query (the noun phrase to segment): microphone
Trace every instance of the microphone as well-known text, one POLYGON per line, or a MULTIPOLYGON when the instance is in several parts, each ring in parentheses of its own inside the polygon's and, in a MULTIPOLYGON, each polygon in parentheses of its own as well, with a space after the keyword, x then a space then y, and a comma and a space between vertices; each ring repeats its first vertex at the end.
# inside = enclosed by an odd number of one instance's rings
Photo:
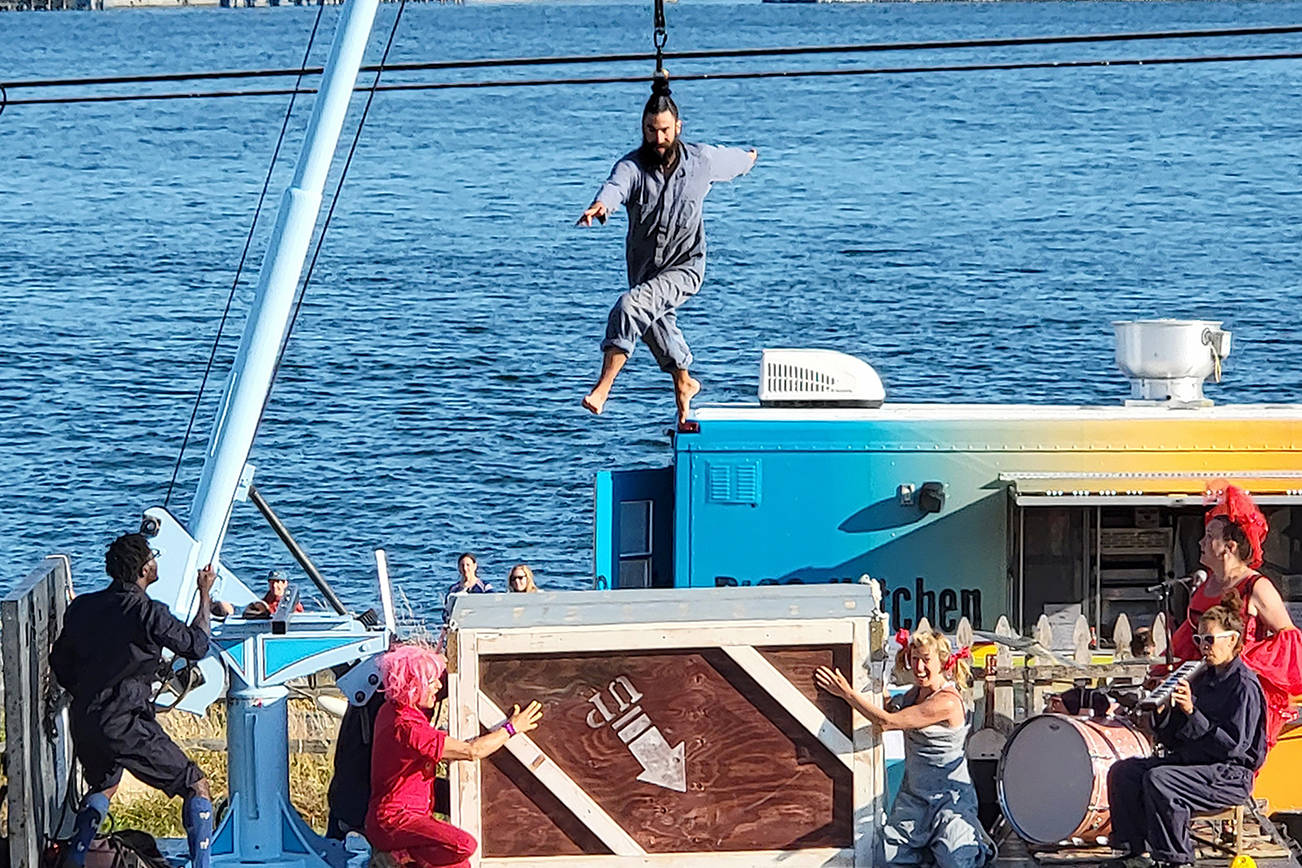
POLYGON ((1165 580, 1157 584, 1146 587, 1145 591, 1150 593, 1191 583, 1195 585, 1199 584, 1207 579, 1208 575, 1206 571, 1202 569, 1198 569, 1191 574, 1182 578, 1165 580))

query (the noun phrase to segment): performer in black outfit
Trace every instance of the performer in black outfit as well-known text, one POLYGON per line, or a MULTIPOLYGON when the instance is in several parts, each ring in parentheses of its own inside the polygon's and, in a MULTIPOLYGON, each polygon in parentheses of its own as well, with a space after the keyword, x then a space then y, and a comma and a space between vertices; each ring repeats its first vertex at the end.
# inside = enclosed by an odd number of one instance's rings
POLYGON ((1128 854, 1105 864, 1109 868, 1176 868, 1193 865, 1195 854, 1189 826, 1192 813, 1219 810, 1245 803, 1252 791, 1255 773, 1266 757, 1265 708, 1263 694, 1256 675, 1239 657, 1244 641, 1240 607, 1217 604, 1202 614, 1195 640, 1207 665, 1192 680, 1178 685, 1167 708, 1158 712, 1154 729, 1167 752, 1161 757, 1122 760, 1112 767, 1108 781, 1114 846, 1128 854))
POLYGON ((124 769, 146 784, 173 796, 183 796, 182 820, 187 832, 192 868, 206 868, 210 863, 208 846, 214 818, 208 783, 202 772, 165 733, 155 717, 151 687, 160 668, 162 648, 192 661, 202 658, 209 649, 210 590, 216 575, 211 565, 198 572, 199 605, 193 622, 188 626, 173 616, 165 604, 149 597, 145 589, 158 579, 156 554, 143 534, 126 534, 113 542, 106 553, 106 570, 113 580, 106 589, 78 596, 68 605, 62 629, 51 650, 50 663, 56 679, 72 695, 71 720, 74 748, 90 791, 80 806, 66 864, 80 868, 85 864, 86 850, 105 816, 124 769))

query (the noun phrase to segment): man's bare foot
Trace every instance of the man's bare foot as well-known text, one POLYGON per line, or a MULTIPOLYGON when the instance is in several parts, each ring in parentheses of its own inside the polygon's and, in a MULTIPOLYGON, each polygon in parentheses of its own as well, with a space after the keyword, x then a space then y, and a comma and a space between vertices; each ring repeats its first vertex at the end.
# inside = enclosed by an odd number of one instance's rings
POLYGON ((628 354, 619 350, 613 348, 603 351, 603 359, 601 372, 596 384, 587 396, 581 401, 584 408, 597 415, 601 414, 618 374, 628 359, 628 354))
POLYGON ((700 382, 690 376, 684 371, 680 371, 675 377, 675 388, 678 413, 678 421, 680 425, 687 423, 687 417, 690 411, 690 403, 693 397, 698 394, 701 388, 700 382))

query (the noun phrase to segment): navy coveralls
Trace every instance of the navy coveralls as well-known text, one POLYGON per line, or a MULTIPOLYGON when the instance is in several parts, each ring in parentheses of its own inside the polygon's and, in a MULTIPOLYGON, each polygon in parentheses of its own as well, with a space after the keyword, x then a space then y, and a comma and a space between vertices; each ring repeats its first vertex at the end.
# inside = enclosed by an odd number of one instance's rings
POLYGON ((203 629, 183 624, 162 602, 151 599, 137 584, 125 585, 115 581, 105 589, 76 597, 67 608, 61 633, 54 644, 49 660, 56 679, 72 694, 71 719, 74 747, 91 792, 100 792, 117 784, 125 767, 139 780, 172 796, 186 795, 203 776, 202 772, 165 733, 155 718, 151 688, 161 664, 161 650, 165 648, 187 659, 196 660, 208 653, 209 637, 203 629))
POLYGON ((1242 805, 1252 793, 1255 772, 1266 759, 1263 694, 1256 674, 1237 657, 1219 670, 1208 666, 1191 681, 1194 706, 1192 715, 1171 707, 1156 721, 1155 732, 1168 751, 1161 757, 1122 760, 1112 767, 1108 780, 1113 846, 1136 854, 1148 849, 1154 861, 1192 865, 1195 855, 1190 829, 1191 814, 1242 805))

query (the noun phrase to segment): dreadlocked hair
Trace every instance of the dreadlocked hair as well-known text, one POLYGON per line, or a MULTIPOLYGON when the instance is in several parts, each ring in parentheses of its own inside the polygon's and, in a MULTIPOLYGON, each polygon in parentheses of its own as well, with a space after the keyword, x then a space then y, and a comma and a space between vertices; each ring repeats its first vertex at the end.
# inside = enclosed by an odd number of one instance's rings
POLYGON ((123 584, 131 584, 139 578, 145 566, 154 556, 147 538, 138 533, 129 533, 116 538, 108 547, 105 557, 105 569, 107 574, 115 580, 123 584))
POLYGON ((387 652, 381 657, 378 664, 383 681, 386 698, 400 706, 419 707, 428 687, 439 682, 446 671, 446 662, 443 656, 426 645, 413 643, 398 646, 387 652))

